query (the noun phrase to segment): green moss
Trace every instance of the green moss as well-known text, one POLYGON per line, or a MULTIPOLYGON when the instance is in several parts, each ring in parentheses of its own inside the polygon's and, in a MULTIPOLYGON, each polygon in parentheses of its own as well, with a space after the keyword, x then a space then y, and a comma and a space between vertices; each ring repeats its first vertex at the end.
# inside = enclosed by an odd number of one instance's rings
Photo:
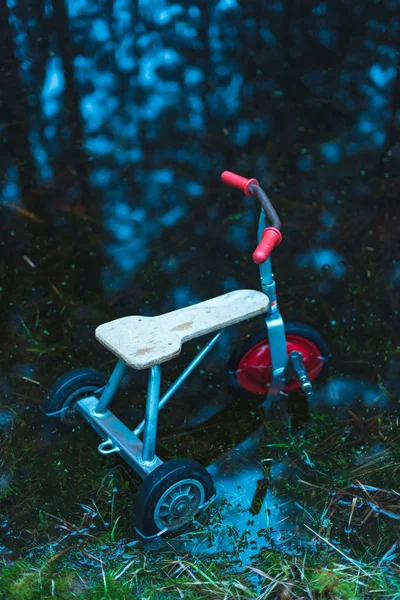
POLYGON ((126 582, 117 581, 106 575, 100 583, 94 585, 91 589, 87 590, 80 595, 80 600, 131 600, 134 596, 131 585, 126 582))
POLYGON ((362 588, 358 580, 352 581, 345 580, 345 576, 323 569, 320 571, 316 571, 310 583, 311 583, 312 589, 317 593, 319 598, 325 598, 333 596, 337 596, 342 600, 357 600, 364 597, 365 589, 363 584, 362 588))
MULTIPOLYGON (((274 551, 263 551, 258 558, 253 560, 252 565, 244 568, 228 559, 211 557, 191 558, 185 555, 147 554, 137 550, 122 559, 113 557, 114 549, 111 544, 107 554, 102 555, 103 565, 82 566, 75 554, 66 554, 53 563, 22 561, 12 566, 5 566, 0 571, 0 600, 47 600, 53 597, 63 600, 130 600, 135 597, 151 600, 173 600, 183 598, 194 600, 228 598, 246 600, 256 597, 275 599, 279 590, 290 589, 299 597, 307 597, 314 600, 326 598, 339 598, 343 600, 374 600, 378 597, 395 600, 400 591, 400 585, 395 574, 372 565, 363 565, 361 571, 357 566, 337 564, 327 552, 299 557, 290 557, 274 551)), ((90 551, 99 556, 100 548, 92 547, 90 551)))
POLYGON ((82 584, 76 573, 68 568, 56 571, 46 564, 40 567, 36 567, 27 561, 22 561, 10 567, 4 567, 0 573, 0 598, 6 600, 41 600, 47 598, 54 597, 62 599, 67 599, 73 597, 78 597, 82 590, 82 584))

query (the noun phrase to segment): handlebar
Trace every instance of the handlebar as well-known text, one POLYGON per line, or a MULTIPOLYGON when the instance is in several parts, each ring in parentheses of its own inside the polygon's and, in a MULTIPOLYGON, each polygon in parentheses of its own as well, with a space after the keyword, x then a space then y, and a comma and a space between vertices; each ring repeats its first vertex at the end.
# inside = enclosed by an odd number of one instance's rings
POLYGON ((224 171, 221 175, 222 181, 228 185, 235 187, 243 191, 247 197, 252 195, 252 191, 249 190, 250 186, 255 185, 260 186, 257 180, 253 178, 252 179, 248 179, 229 171, 224 171))
POLYGON ((250 179, 245 178, 229 171, 224 171, 221 176, 222 181, 227 184, 243 191, 247 197, 253 195, 257 197, 266 216, 272 225, 263 231, 262 237, 253 254, 253 259, 257 264, 261 264, 265 262, 271 253, 274 247, 280 243, 282 239, 282 235, 280 231, 281 227, 281 222, 271 202, 266 194, 259 185, 258 181, 254 178, 250 179))

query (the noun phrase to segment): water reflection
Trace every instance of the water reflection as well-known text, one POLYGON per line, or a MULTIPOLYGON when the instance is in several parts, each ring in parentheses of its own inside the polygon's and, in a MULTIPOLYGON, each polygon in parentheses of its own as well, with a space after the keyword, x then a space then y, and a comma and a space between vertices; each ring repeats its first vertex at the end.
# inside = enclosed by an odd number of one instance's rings
MULTIPOLYGON (((287 424, 281 424, 281 433, 274 429, 273 420, 268 431, 261 427, 210 466, 209 470, 215 482, 218 495, 216 505, 208 512, 207 533, 183 536, 172 543, 177 549, 210 554, 226 553, 239 560, 241 564, 249 564, 262 548, 271 548, 290 554, 300 554, 307 548, 314 552, 321 543, 326 547, 330 544, 356 559, 368 549, 371 561, 381 557, 379 551, 380 544, 395 544, 396 534, 387 537, 387 527, 400 518, 399 492, 396 488, 397 455, 386 442, 379 441, 379 426, 375 434, 370 424, 376 425, 387 408, 387 397, 377 389, 362 381, 334 380, 327 386, 319 389, 310 407, 312 411, 309 424, 303 424, 294 435, 287 436, 287 424), (346 406, 339 419, 347 418, 339 427, 331 420, 327 425, 319 409, 332 417, 329 404, 321 407, 321 396, 328 403, 346 406), (364 534, 364 523, 371 518, 371 513, 379 513, 386 523, 370 520, 368 540, 364 534), (348 448, 330 454, 338 442, 348 448), (362 404, 367 407, 368 419, 362 421, 362 404), (386 476, 377 475, 380 469, 386 469, 386 476), (356 408, 355 401, 361 397, 361 405, 356 408), (373 405, 376 409, 374 418, 370 410, 373 405), (373 483, 379 479, 381 487, 373 483)), ((382 431, 391 431, 390 421, 386 421, 382 431)))
MULTIPOLYGON (((315 393, 309 399, 310 415, 307 422, 298 422, 298 407, 292 408, 289 414, 282 412, 280 421, 275 421, 274 406, 264 415, 265 425, 257 428, 253 415, 253 433, 241 441, 235 426, 234 412, 224 406, 219 418, 224 428, 219 430, 213 399, 203 401, 200 412, 195 405, 188 411, 194 415, 187 423, 188 431, 196 425, 204 424, 204 415, 210 410, 209 417, 215 425, 207 435, 213 449, 218 443, 218 432, 230 429, 235 441, 234 447, 221 456, 208 467, 216 486, 217 498, 194 529, 166 543, 178 551, 219 556, 228 555, 242 565, 250 564, 262 549, 271 549, 291 555, 302 555, 306 549, 312 552, 332 546, 356 561, 367 555, 372 562, 383 559, 381 549, 396 543, 396 533, 391 524, 400 518, 399 492, 397 485, 398 454, 394 443, 399 430, 389 418, 382 417, 388 411, 388 397, 379 389, 364 380, 332 379, 327 385, 315 386, 315 393), (380 514, 381 521, 374 519, 372 514, 380 514), (368 520, 369 526, 367 536, 364 525, 368 520)), ((155 539, 145 545, 150 549, 163 549, 165 542, 155 539)), ((185 438, 182 431, 175 440, 184 452, 185 438)))

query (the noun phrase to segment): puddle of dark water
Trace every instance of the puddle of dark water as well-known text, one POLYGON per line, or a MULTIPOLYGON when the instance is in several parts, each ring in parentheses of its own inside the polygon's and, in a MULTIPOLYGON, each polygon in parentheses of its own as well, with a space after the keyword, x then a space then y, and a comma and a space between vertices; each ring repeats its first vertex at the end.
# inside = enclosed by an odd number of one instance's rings
MULTIPOLYGON (((270 549, 296 555, 305 551, 315 552, 332 544, 356 560, 374 560, 384 557, 386 551, 396 545, 400 504, 397 488, 399 463, 398 442, 398 419, 382 417, 380 402, 366 408, 364 398, 377 397, 377 390, 361 381, 355 382, 338 381, 343 391, 342 397, 332 393, 332 382, 317 391, 309 420, 300 424, 295 412, 283 424, 272 420, 256 429, 247 438, 235 444, 208 468, 216 484, 218 499, 209 516, 194 532, 168 542, 181 552, 203 553, 217 556, 223 552, 243 564, 249 564, 262 549, 270 549), (352 393, 352 383, 358 383, 358 394, 352 393), (326 401, 323 409, 316 413, 323 397, 326 401), (337 407, 343 400, 347 401, 345 407, 337 407)), ((213 430, 217 439, 222 427, 214 426, 213 430)), ((230 422, 225 410, 223 421, 226 427, 230 422)), ((160 548, 160 542, 153 542, 153 549, 160 548)))

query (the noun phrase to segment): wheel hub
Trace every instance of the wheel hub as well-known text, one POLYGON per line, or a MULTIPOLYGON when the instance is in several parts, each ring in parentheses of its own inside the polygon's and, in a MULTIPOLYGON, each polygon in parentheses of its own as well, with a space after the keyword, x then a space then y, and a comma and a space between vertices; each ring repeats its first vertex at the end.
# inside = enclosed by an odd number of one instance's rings
POLYGON ((182 516, 190 510, 190 505, 188 501, 184 499, 179 499, 172 508, 171 512, 177 515, 178 516, 182 516))
POLYGON ((195 479, 184 479, 170 486, 162 495, 157 503, 154 512, 154 520, 160 530, 174 530, 180 528, 196 514, 200 506, 204 503, 205 497, 205 491, 201 482, 195 479))

